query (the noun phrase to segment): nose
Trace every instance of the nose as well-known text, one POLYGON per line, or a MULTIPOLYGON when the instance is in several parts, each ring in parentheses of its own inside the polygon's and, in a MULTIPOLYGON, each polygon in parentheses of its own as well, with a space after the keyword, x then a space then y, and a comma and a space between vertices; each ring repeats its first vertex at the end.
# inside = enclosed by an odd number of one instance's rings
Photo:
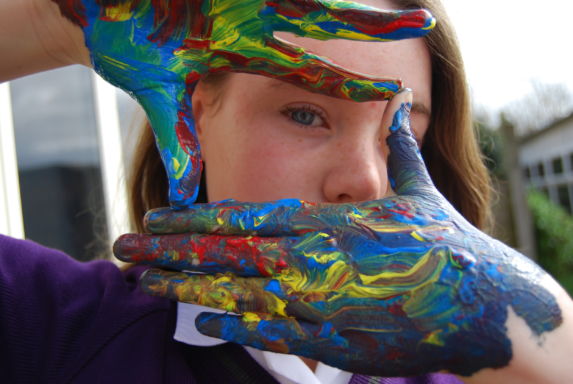
POLYGON ((381 147, 372 142, 361 145, 348 142, 338 146, 333 151, 325 177, 323 184, 323 193, 326 201, 332 203, 344 203, 374 200, 384 197, 389 187, 387 173, 386 156, 381 147))

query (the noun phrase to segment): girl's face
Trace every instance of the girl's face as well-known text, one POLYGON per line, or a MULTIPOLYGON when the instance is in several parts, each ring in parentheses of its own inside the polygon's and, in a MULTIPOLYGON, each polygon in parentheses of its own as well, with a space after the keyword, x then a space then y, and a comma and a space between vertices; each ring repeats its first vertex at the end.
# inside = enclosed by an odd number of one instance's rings
MULTIPOLYGON (((216 102, 212 103, 212 89, 199 84, 193 98, 193 102, 202 154, 206 167, 207 187, 209 202, 232 198, 241 201, 267 201, 285 198, 296 198, 312 202, 325 202, 338 203, 363 201, 381 198, 391 193, 387 173, 388 148, 385 142, 390 130, 382 121, 387 102, 351 102, 308 92, 290 84, 260 76, 245 74, 231 74, 225 82, 216 102)), ((401 78, 405 86, 413 89, 412 128, 420 143, 428 127, 431 107, 431 68, 429 52, 423 40, 419 39, 385 43, 354 42, 342 40, 320 41, 286 35, 280 37, 330 59, 336 63, 352 70, 372 75, 401 78)), ((367 3, 383 8, 393 8, 388 1, 376 0, 367 3)))

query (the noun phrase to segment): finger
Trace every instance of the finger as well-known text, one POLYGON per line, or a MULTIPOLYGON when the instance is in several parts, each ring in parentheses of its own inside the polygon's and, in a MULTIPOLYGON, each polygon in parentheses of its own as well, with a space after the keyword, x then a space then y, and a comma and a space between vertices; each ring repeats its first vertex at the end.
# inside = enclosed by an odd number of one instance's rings
POLYGON ((125 262, 141 263, 158 267, 207 273, 224 273, 228 272, 242 276, 271 276, 279 273, 287 267, 287 253, 293 243, 297 242, 292 238, 273 238, 225 236, 216 235, 184 234, 154 236, 150 235, 129 234, 121 236, 115 243, 113 250, 116 257, 125 262))
MULTIPOLYGON (((195 123, 192 111, 191 98, 192 86, 186 92, 184 80, 175 80, 169 92, 157 89, 145 90, 144 95, 136 94, 137 99, 145 110, 153 130, 159 152, 167 173, 169 186, 169 200, 172 207, 180 209, 191 205, 195 202, 198 192, 202 167, 200 148, 195 129, 195 123)), ((164 76, 174 77, 174 74, 166 72, 164 76)))
POLYGON ((327 95, 343 99, 361 102, 365 101, 386 100, 394 96, 401 86, 401 81, 396 79, 372 77, 345 69, 334 64, 328 60, 307 52, 296 46, 277 39, 268 39, 265 47, 261 47, 255 56, 246 56, 242 53, 220 50, 213 55, 217 58, 211 68, 212 73, 228 71, 256 74, 277 79, 291 83, 308 91, 327 95))
POLYGON ((259 349, 280 353, 311 357, 320 357, 322 361, 334 361, 335 354, 339 356, 347 350, 348 346, 347 340, 339 336, 333 328, 328 323, 320 325, 297 320, 292 318, 275 318, 266 314, 247 313, 242 316, 223 314, 201 313, 196 319, 195 323, 198 330, 203 334, 259 349))
POLYGON ((196 304, 240 314, 246 312, 253 312, 266 313, 285 317, 286 295, 276 280, 272 280, 260 278, 241 278, 230 274, 204 275, 195 275, 179 272, 174 272, 157 269, 151 269, 143 273, 140 279, 140 285, 143 291, 152 295, 164 297, 172 300, 196 304))
POLYGON ((228 235, 250 235, 255 234, 261 236, 291 236, 307 232, 312 222, 311 214, 314 210, 315 205, 294 199, 285 199, 280 201, 261 203, 240 203, 230 200, 217 203, 195 205, 184 210, 176 211, 166 208, 158 209, 149 211, 144 218, 144 224, 147 231, 158 234, 165 233, 182 233, 189 232, 228 235))
POLYGON ((427 10, 421 9, 398 11, 386 11, 358 3, 346 1, 306 0, 284 0, 280 1, 267 1, 265 6, 261 11, 261 17, 269 23, 274 31, 282 31, 291 32, 299 35, 323 40, 337 38, 372 41, 390 41, 425 36, 435 25, 436 21, 427 10))
POLYGON ((433 183, 426 168, 416 141, 410 127, 410 112, 412 100, 412 91, 406 90, 396 96, 389 104, 387 108, 388 112, 393 113, 392 122, 390 126, 390 134, 387 139, 390 152, 388 158, 388 173, 392 188, 399 195, 404 195, 422 193, 427 193, 429 188, 433 190, 433 183))

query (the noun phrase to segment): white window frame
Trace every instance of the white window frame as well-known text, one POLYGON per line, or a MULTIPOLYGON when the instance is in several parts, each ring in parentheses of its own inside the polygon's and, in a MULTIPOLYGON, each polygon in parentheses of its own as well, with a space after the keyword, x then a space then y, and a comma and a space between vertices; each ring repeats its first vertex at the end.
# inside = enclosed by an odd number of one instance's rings
POLYGON ((0 213, 0 233, 6 235, 17 238, 24 238, 24 231, 22 210, 15 142, 13 117, 10 90, 10 83, 0 83, 0 213))
POLYGON ((92 78, 96 112, 98 136, 98 145, 102 175, 108 234, 109 238, 112 243, 122 234, 129 230, 129 223, 127 205, 127 193, 125 179, 125 172, 123 150, 119 118, 116 88, 108 83, 93 71, 92 78))

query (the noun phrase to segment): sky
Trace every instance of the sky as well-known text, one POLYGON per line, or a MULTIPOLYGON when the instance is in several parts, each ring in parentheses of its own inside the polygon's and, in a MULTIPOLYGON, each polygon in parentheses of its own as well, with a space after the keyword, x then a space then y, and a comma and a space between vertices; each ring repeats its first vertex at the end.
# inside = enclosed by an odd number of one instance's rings
POLYGON ((573 0, 546 0, 542 2, 531 0, 481 0, 477 1, 457 0, 442 0, 456 28, 466 66, 467 73, 475 104, 494 111, 501 109, 509 103, 526 95, 532 93, 532 80, 548 84, 563 83, 573 92, 573 0))

